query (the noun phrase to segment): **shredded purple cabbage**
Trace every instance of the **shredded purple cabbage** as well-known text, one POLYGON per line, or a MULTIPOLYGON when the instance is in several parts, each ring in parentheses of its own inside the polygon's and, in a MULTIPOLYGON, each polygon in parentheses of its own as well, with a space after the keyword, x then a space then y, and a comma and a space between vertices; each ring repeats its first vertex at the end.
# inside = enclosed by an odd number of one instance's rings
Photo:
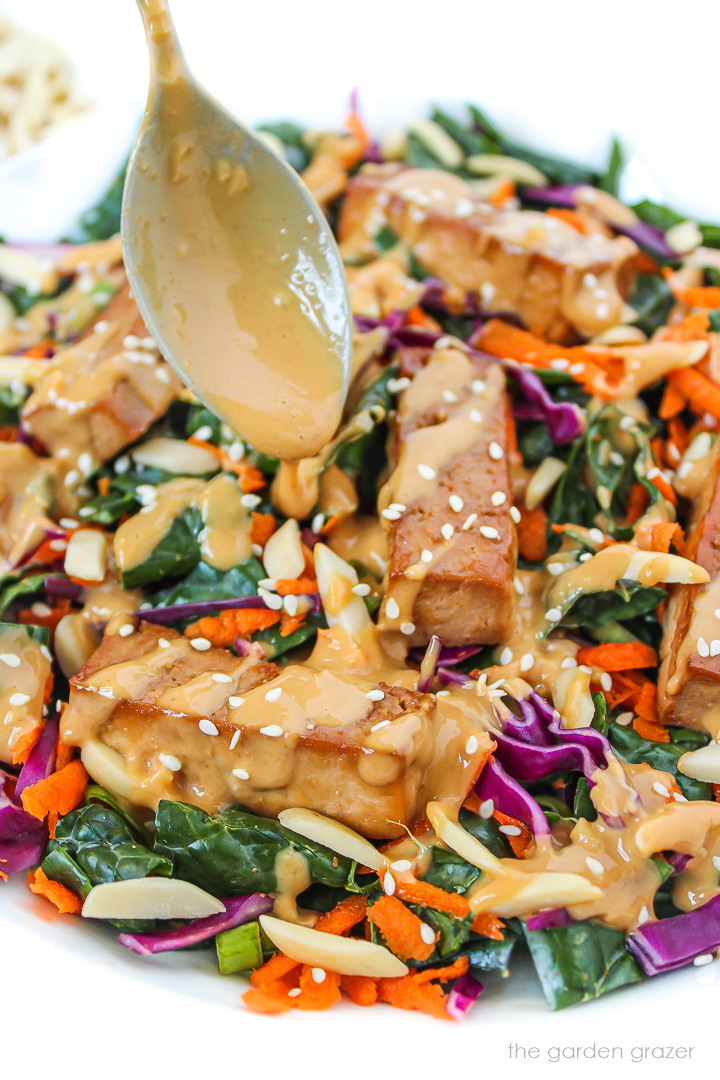
POLYGON ((553 185, 545 187, 524 187, 523 192, 523 197, 528 200, 552 206, 557 206, 572 210, 576 207, 575 192, 579 185, 553 185))
MULTIPOLYGON (((268 606, 260 595, 255 596, 191 602, 142 610, 138 613, 141 618, 149 622, 161 625, 168 625, 189 618, 200 617, 224 610, 231 609, 267 609, 268 606)), ((311 611, 316 612, 320 610, 320 597, 319 593, 304 594, 307 600, 311 602, 311 611)))
POLYGON ((510 362, 505 361, 506 372, 512 377, 525 399, 515 402, 513 407, 516 418, 546 422, 550 435, 554 443, 561 445, 571 442, 584 433, 587 422, 584 412, 575 403, 565 402, 554 402, 541 380, 534 372, 510 362))
POLYGON ((272 910, 273 898, 265 894, 257 893, 244 896, 223 899, 225 912, 196 920, 184 926, 143 933, 124 933, 119 936, 119 942, 139 955, 149 955, 188 947, 210 939, 222 932, 252 921, 272 910))
POLYGON ((27 870, 37 865, 42 859, 47 841, 47 829, 42 826, 32 831, 27 831, 12 839, 0 841, 0 870, 8 876, 27 870))
MULTIPOLYGON (((439 664, 444 667, 452 667, 482 652, 483 646, 479 645, 457 646, 450 646, 442 645, 438 661, 439 664)), ((409 652, 408 657, 415 662, 420 663, 425 655, 425 650, 421 647, 413 647, 409 652)))
POLYGON ((617 231, 632 239, 641 247, 660 258, 671 259, 679 259, 678 253, 667 244, 662 231, 647 222, 640 221, 627 226, 612 225, 617 231))
POLYGON ((36 742, 22 767, 18 777, 14 795, 14 801, 19 804, 21 794, 25 788, 30 787, 49 776, 53 771, 55 765, 56 751, 59 729, 59 717, 55 716, 51 719, 47 720, 36 742))
MULTIPOLYGON (((508 774, 494 755, 485 765, 476 784, 475 791, 481 800, 492 800, 495 809, 524 823, 536 837, 550 835, 550 828, 546 817, 537 801, 512 777, 508 774)), ((493 737, 498 738, 494 732, 493 737)))
POLYGON ((483 984, 469 973, 465 973, 456 980, 448 996, 446 1003, 446 1011, 455 1021, 461 1021, 465 1019, 483 992, 483 984))
POLYGON ((50 599, 60 599, 79 600, 82 594, 83 587, 77 583, 66 578, 47 576, 45 579, 45 586, 46 596, 50 599))
POLYGON ((565 908, 556 908, 547 910, 534 915, 528 916, 525 921, 526 928, 531 931, 560 928, 576 922, 568 913, 565 908))
POLYGON ((646 923, 631 932, 627 940, 628 949, 635 957, 646 975, 653 976, 682 967, 692 962, 696 957, 714 953, 720 946, 720 894, 693 911, 665 919, 646 923))

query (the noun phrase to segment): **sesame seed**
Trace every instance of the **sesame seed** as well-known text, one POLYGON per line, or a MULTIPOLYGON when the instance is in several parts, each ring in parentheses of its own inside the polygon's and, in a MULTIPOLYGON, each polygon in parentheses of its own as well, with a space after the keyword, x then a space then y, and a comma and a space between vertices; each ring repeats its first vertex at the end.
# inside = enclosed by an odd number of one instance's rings
POLYGON ((611 675, 607 672, 603 672, 600 677, 599 681, 601 686, 604 691, 608 692, 612 690, 613 683, 611 675))
POLYGON ((135 628, 133 624, 128 623, 123 625, 119 628, 118 632, 121 637, 126 637, 130 635, 135 632, 135 628))
POLYGON ((36 601, 31 606, 32 613, 38 616, 47 616, 51 614, 51 610, 47 604, 41 601, 36 601))
POLYGON ((388 390, 393 394, 398 393, 408 388, 412 381, 407 377, 401 377, 396 379, 392 379, 388 381, 387 386, 388 390))
POLYGON ((518 524, 521 519, 521 514, 517 507, 513 505, 509 509, 509 514, 514 523, 518 524))
POLYGON ((546 568, 549 573, 553 576, 557 576, 563 572, 565 568, 563 563, 550 562, 546 564, 546 568))
POLYGON ((469 417, 472 422, 478 424, 483 424, 483 417, 481 413, 476 409, 471 409, 469 413, 469 417))
POLYGON ((522 830, 518 826, 510 825, 499 825, 499 831, 504 834, 510 836, 519 836, 522 834, 522 830))
POLYGON ((716 856, 712 856, 712 864, 715 870, 720 871, 720 857, 716 856))
POLYGON ((489 526, 480 526, 479 530, 482 536, 489 539, 499 539, 500 535, 497 529, 493 527, 489 526))
POLYGON ((670 798, 670 793, 668 789, 665 785, 658 781, 655 781, 652 786, 653 791, 659 795, 665 798, 670 798))
POLYGON ((499 658, 499 664, 504 666, 505 665, 510 664, 513 660, 514 655, 512 651, 509 647, 505 647, 500 653, 499 658))
POLYGON ((473 524, 477 521, 478 517, 477 513, 471 513, 467 518, 463 524, 462 529, 466 531, 471 528, 473 524))
POLYGON ((418 472, 423 479, 432 480, 436 478, 436 470, 425 464, 418 464, 417 469, 418 472))
POLYGON ((227 454, 229 459, 234 462, 241 461, 245 454, 245 445, 240 441, 234 441, 227 449, 227 454))
POLYGON ((243 697, 239 696, 232 695, 227 698, 227 703, 230 708, 237 708, 243 705, 245 700, 243 697))
POLYGON ((596 307, 595 312, 598 319, 605 319, 609 316, 610 308, 608 303, 599 303, 596 307))
POLYGON ((30 699, 29 695, 19 692, 17 692, 10 696, 9 701, 9 705, 16 707, 22 706, 28 703, 30 699))
POLYGON ((464 507, 464 500, 459 496, 455 494, 449 496, 448 502, 451 509, 455 512, 461 512, 464 507))
POLYGON ((545 614, 546 620, 550 622, 558 622, 562 617, 562 613, 560 609, 556 607, 547 610, 545 614))
POLYGON ((258 594, 263 600, 269 609, 274 610, 281 610, 283 606, 283 598, 260 587, 258 587, 258 594))
POLYGON ((480 805, 479 810, 479 814, 482 819, 489 820, 494 815, 494 801, 491 799, 486 799, 480 805))
POLYGON ((317 984, 321 984, 325 981, 326 977, 326 973, 324 969, 317 967, 313 967, 311 970, 311 974, 313 981, 317 984))
POLYGON ((603 533, 600 529, 596 528, 591 528, 588 533, 590 539, 597 543, 603 543, 605 538, 603 533))
POLYGON ((165 649, 170 647, 170 643, 165 637, 160 637, 158 640, 159 647, 165 649))
POLYGON ((230 741, 229 748, 231 751, 235 749, 240 739, 241 733, 240 729, 237 729, 233 734, 230 741))
POLYGON ((573 668, 577 666, 577 661, 575 657, 570 656, 563 659, 560 665, 561 669, 569 669, 573 668))
POLYGON ((710 653, 710 649, 708 644, 704 637, 700 637, 697 642, 697 650, 698 654, 702 657, 708 657, 710 653))
POLYGON ((211 643, 208 639, 201 637, 193 639, 190 640, 191 647, 198 651, 206 651, 211 648, 211 643))
POLYGON ((458 401, 458 396, 452 391, 445 389, 442 394, 444 401, 448 403, 454 403, 458 401))
POLYGON ((713 639, 710 643, 710 656, 714 657, 720 654, 720 639, 713 639))
POLYGON ((312 518, 311 523, 311 528, 313 532, 319 533, 325 523, 325 516, 321 511, 312 518))
POLYGON ((216 736, 219 734, 219 730, 215 724, 209 719, 204 718, 199 721, 199 730, 205 734, 212 736, 216 736))
POLYGON ((454 533, 454 528, 451 524, 447 523, 441 527, 441 535, 445 540, 449 540, 453 537, 454 533))
POLYGON ((385 695, 383 691, 377 688, 369 691, 366 694, 367 699, 373 702, 378 702, 384 699, 385 695))
POLYGON ((161 764, 171 771, 176 772, 180 770, 182 766, 181 761, 173 755, 162 753, 159 756, 159 760, 161 764))
POLYGON ((400 873, 409 871, 412 867, 411 861, 407 859, 400 859, 402 860, 397 860, 391 863, 391 869, 400 873))
POLYGON ((20 657, 14 654, 8 653, 0 654, 0 661, 7 666, 13 668, 19 667, 21 662, 20 657))
POLYGON ((395 502, 390 504, 390 509, 391 509, 401 514, 405 512, 407 508, 405 504, 395 502))
POLYGON ((387 600, 386 607, 386 615, 390 620, 394 620, 398 618, 400 614, 399 603, 392 597, 387 600))
POLYGON ((422 941, 429 945, 435 943, 436 937, 435 932, 429 924, 422 922, 420 929, 420 934, 422 941))
POLYGON ((496 442, 494 441, 490 443, 488 450, 489 456, 494 460, 501 460, 504 455, 503 448, 496 442))
POLYGON ((688 802, 687 798, 679 791, 673 792, 673 799, 677 802, 688 802))
POLYGON ((396 892, 396 884, 393 875, 388 871, 386 871, 383 877, 382 886, 383 884, 383 889, 386 895, 391 896, 396 892))
POLYGON ((383 729, 390 725, 391 721, 387 719, 384 719, 371 726, 370 731, 375 732, 383 729))
POLYGON ((587 561, 593 557, 593 553, 589 552, 584 552, 578 556, 578 562, 582 563, 587 561))
POLYGON ((58 538, 50 541, 48 546, 53 550, 58 551, 64 551, 67 547, 67 542, 63 539, 58 538))
POLYGON ((433 553, 428 549, 424 549, 421 553, 420 558, 421 562, 427 564, 432 562, 433 558, 433 553))
POLYGON ((300 987, 296 987, 289 990, 287 996, 291 998, 295 998, 299 996, 302 992, 300 987))
POLYGON ((694 966, 704 966, 708 964, 712 963, 714 958, 712 954, 709 953, 700 955, 694 958, 693 963, 694 966))
POLYGON ((596 491, 597 499, 602 509, 608 510, 612 501, 612 494, 609 488, 603 485, 599 485, 596 491))
POLYGON ((634 714, 630 711, 626 711, 618 715, 615 722, 621 726, 629 726, 632 722, 634 718, 634 714))
POLYGON ((394 521, 399 520, 400 516, 400 513, 396 511, 389 508, 381 510, 381 516, 387 520, 394 521))
POLYGON ((466 754, 471 755, 477 751, 479 744, 477 737, 475 735, 471 735, 468 739, 465 746, 465 750, 466 754))
POLYGON ((642 924, 648 921, 650 917, 650 914, 647 907, 643 905, 638 914, 638 924, 642 924))
POLYGON ((582 374, 585 370, 585 365, 582 363, 576 363, 571 365, 568 369, 568 374, 574 376, 582 374))
POLYGON ((74 519, 66 517, 62 517, 59 521, 59 524, 62 528, 70 530, 77 528, 80 523, 74 519))
POLYGON ((610 454, 610 462, 617 466, 622 466, 624 463, 624 458, 620 453, 616 451, 612 451, 610 454))
POLYGON ((264 696, 267 701, 271 703, 277 702, 280 698, 282 694, 282 687, 276 687, 267 691, 264 696))
POLYGON ((635 426, 636 422, 635 418, 629 415, 624 415, 619 423, 619 427, 623 430, 627 430, 635 426))
POLYGON ((520 669, 522 672, 526 672, 530 670, 534 665, 534 657, 532 653, 526 653, 522 655, 520 662, 520 669))
POLYGON ((289 594, 283 598, 283 606, 287 614, 292 617, 296 615, 298 611, 299 599, 297 595, 289 594))
POLYGON ((605 869, 603 863, 599 860, 588 855, 585 860, 587 867, 594 874, 599 875, 603 874, 605 869))
POLYGON ((243 494, 241 497, 241 503, 245 508, 254 509, 262 502, 261 498, 255 494, 243 494))
POLYGON ((413 634, 415 630, 415 624, 409 621, 402 623, 400 627, 401 633, 407 636, 409 636, 413 634))
POLYGON ((471 386, 472 392, 475 394, 481 394, 486 390, 486 384, 483 380, 477 379, 472 381, 471 386))
POLYGON ((206 442, 212 439, 213 433, 212 428, 208 425, 202 425, 193 432, 192 437, 200 441, 206 442))
POLYGON ((274 724, 272 725, 267 725, 260 728, 260 733, 269 737, 279 737, 283 735, 283 728, 279 725, 274 724))
POLYGON ((211 676, 212 680, 217 683, 232 683, 233 681, 232 677, 224 673, 218 672, 214 672, 211 676))
POLYGON ((491 496, 491 504, 497 507, 501 506, 505 503, 507 498, 506 494, 502 491, 499 490, 494 492, 491 496))
POLYGON ((450 695, 450 691, 445 689, 441 690, 438 690, 435 695, 437 697, 449 697, 450 695))
POLYGON ((513 586, 515 591, 517 595, 524 595, 525 589, 519 577, 515 576, 513 580, 513 586))
POLYGON ((249 780, 249 774, 247 770, 242 768, 232 769, 232 775, 241 780, 249 780))
POLYGON ((555 370, 560 371, 566 371, 570 365, 570 361, 566 358, 555 358, 550 361, 550 367, 555 370))

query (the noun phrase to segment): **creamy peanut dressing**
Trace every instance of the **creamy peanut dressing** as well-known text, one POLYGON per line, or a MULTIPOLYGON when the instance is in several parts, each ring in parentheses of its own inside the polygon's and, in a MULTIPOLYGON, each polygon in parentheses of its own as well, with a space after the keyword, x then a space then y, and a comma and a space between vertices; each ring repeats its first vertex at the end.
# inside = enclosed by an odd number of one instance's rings
POLYGON ((198 538, 204 561, 215 568, 226 571, 248 559, 251 553, 251 515, 242 503, 242 493, 235 479, 228 474, 222 474, 207 482, 189 478, 172 480, 155 488, 152 502, 119 526, 114 537, 114 549, 118 567, 126 572, 146 561, 160 541, 169 531, 177 517, 186 509, 195 506, 200 512, 204 526, 198 538))
POLYGON ((36 730, 42 722, 45 693, 51 670, 47 649, 32 639, 24 627, 4 623, 0 628, 0 762, 11 764, 22 740, 36 730))
POLYGON ((56 527, 49 515, 56 498, 59 470, 57 462, 46 458, 38 458, 27 446, 17 443, 0 443, 0 571, 6 573, 18 567, 25 557, 38 548, 56 527))
POLYGON ((377 517, 366 515, 352 515, 339 523, 332 531, 328 539, 329 547, 347 562, 357 562, 365 565, 378 580, 382 579, 386 571, 388 555, 387 548, 387 531, 377 517))
POLYGON ((219 107, 196 86, 177 47, 164 0, 144 0, 144 13, 155 77, 126 192, 124 228, 133 234, 132 270, 138 282, 138 305, 162 331, 163 350, 206 403, 258 449, 277 457, 291 459, 313 454, 329 440, 340 421, 347 373, 343 369, 344 344, 350 328, 342 325, 342 298, 346 290, 339 263, 332 259, 330 227, 316 215, 291 178, 271 155, 258 152, 239 126, 219 114, 219 107))

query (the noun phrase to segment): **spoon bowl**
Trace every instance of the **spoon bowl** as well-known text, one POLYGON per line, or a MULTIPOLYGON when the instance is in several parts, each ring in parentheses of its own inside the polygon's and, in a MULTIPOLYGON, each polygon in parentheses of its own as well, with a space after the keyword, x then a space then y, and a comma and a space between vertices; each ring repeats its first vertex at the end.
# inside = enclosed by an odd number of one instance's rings
POLYGON ((349 381, 352 343, 351 314, 341 257, 327 221, 304 183, 260 136, 241 123, 211 97, 189 72, 164 0, 137 0, 145 26, 151 61, 149 101, 128 169, 122 209, 122 238, 128 276, 137 305, 161 352, 199 399, 259 451, 288 461, 314 454, 331 438, 340 420, 349 381))

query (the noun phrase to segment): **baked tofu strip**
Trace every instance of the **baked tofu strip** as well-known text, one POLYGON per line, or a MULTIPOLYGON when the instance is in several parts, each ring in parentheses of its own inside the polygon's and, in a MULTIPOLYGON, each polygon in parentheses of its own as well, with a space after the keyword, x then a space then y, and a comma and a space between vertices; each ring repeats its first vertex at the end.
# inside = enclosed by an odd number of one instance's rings
POLYGON ((706 569, 711 578, 706 585, 677 585, 672 588, 665 617, 658 688, 658 706, 664 722, 710 732, 714 737, 720 734, 720 597, 720 439, 706 459, 699 463, 702 468, 702 484, 694 503, 684 555, 706 569))
POLYGON ((182 390, 181 382, 159 355, 147 333, 126 282, 118 291, 93 327, 75 344, 60 351, 47 365, 47 370, 24 405, 22 412, 22 426, 41 442, 49 454, 58 458, 68 470, 68 488, 72 486, 100 464, 110 459, 142 435, 165 411, 182 390))
POLYGON ((82 760, 95 779, 138 804, 155 809, 161 799, 182 800, 212 812, 237 802, 264 816, 276 816, 281 810, 299 805, 329 815, 370 837, 393 838, 422 817, 429 798, 465 797, 493 745, 487 731, 487 707, 467 690, 470 704, 442 700, 408 687, 389 685, 373 675, 360 676, 300 664, 282 669, 253 656, 241 658, 222 648, 204 648, 171 630, 142 623, 132 634, 109 633, 83 670, 71 679, 70 699, 61 721, 63 741, 82 747, 82 760))
POLYGON ((396 424, 395 469, 380 495, 380 514, 388 529, 389 553, 386 592, 378 625, 387 639, 399 646, 423 644, 435 633, 448 645, 498 643, 506 634, 513 607, 513 581, 517 559, 516 531, 510 515, 512 501, 508 468, 507 415, 509 404, 502 365, 453 349, 436 349, 399 399, 396 424))

